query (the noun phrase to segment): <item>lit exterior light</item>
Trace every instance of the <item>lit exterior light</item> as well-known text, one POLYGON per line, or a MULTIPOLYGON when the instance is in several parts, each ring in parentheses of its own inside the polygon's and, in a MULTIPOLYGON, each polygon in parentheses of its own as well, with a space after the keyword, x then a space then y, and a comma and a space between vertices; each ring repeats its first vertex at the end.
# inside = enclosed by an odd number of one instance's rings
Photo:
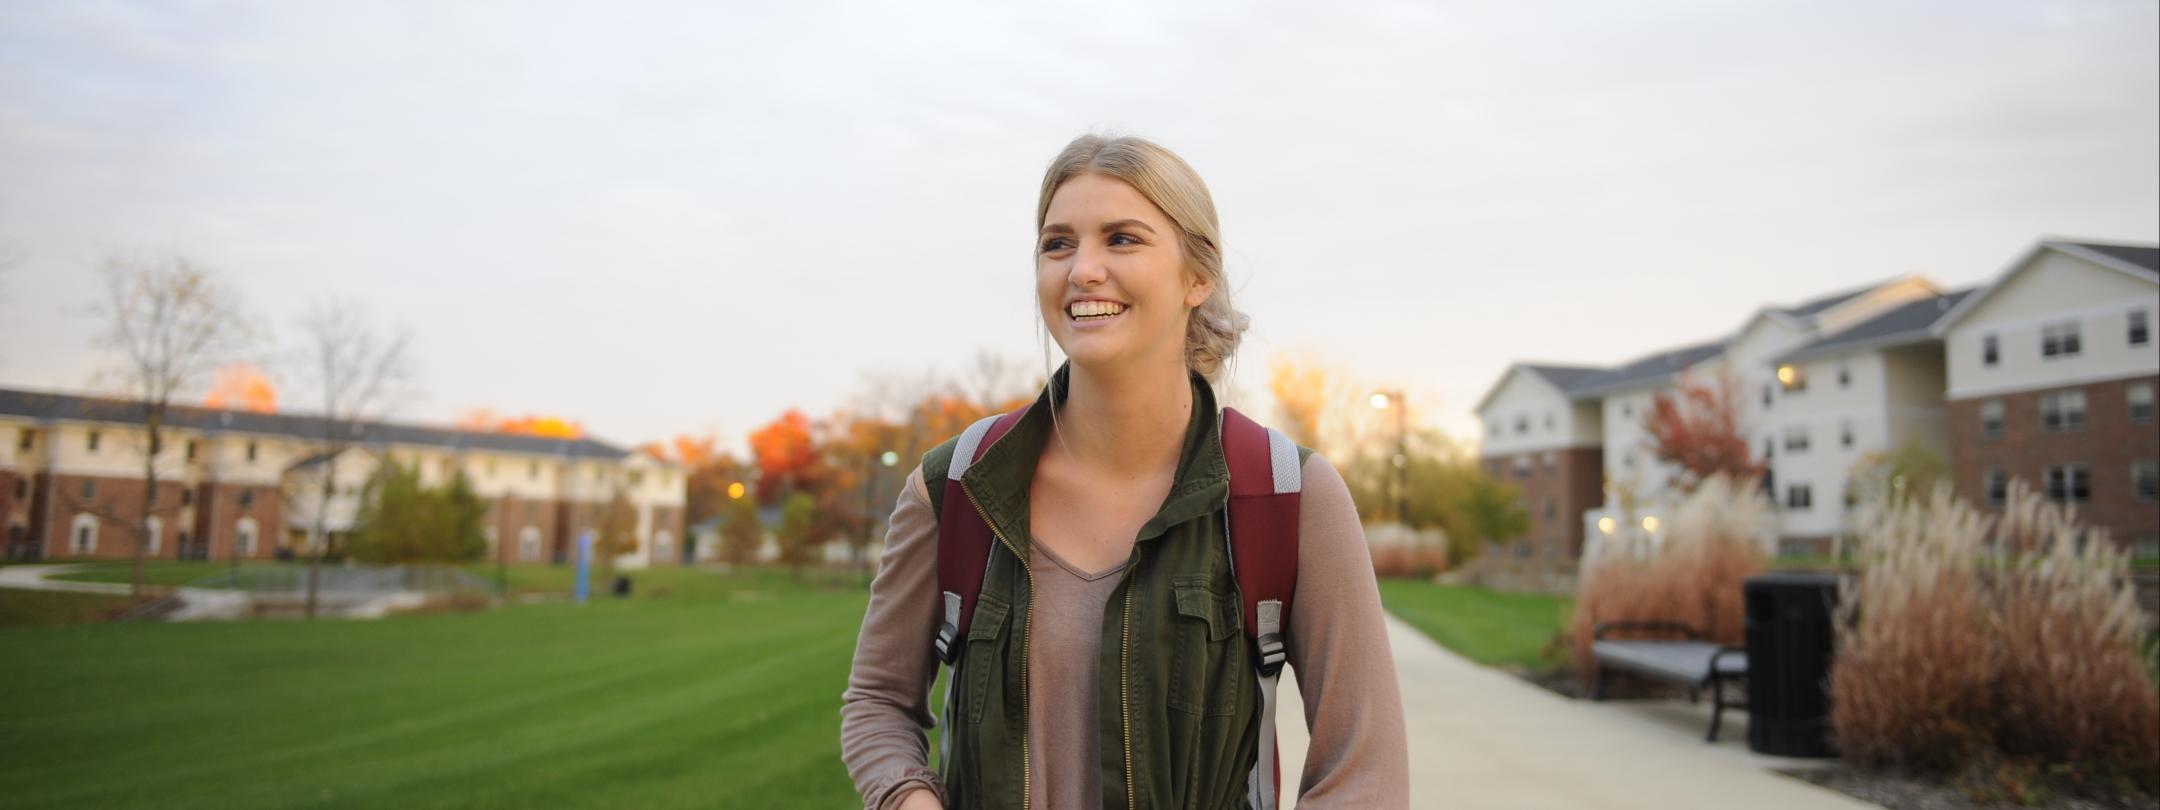
POLYGON ((1793 384, 1797 374, 1796 369, 1790 365, 1782 365, 1778 367, 1776 374, 1780 383, 1789 386, 1793 384))
POLYGON ((1642 520, 1641 524, 1644 530, 1653 533, 1657 532, 1660 524, 1659 518, 1653 516, 1645 516, 1642 520))
POLYGON ((1608 516, 1599 518, 1597 525, 1601 533, 1608 536, 1614 533, 1617 523, 1612 517, 1608 516))
POLYGON ((881 454, 880 459, 881 463, 887 467, 891 467, 895 466, 898 460, 898 454, 893 451, 886 451, 881 454))
POLYGON ((1390 396, 1385 393, 1375 393, 1371 395, 1369 402, 1372 408, 1384 410, 1390 406, 1390 396))
POLYGON ((732 499, 740 499, 745 496, 746 489, 744 484, 738 481, 730 484, 727 489, 728 496, 732 499))

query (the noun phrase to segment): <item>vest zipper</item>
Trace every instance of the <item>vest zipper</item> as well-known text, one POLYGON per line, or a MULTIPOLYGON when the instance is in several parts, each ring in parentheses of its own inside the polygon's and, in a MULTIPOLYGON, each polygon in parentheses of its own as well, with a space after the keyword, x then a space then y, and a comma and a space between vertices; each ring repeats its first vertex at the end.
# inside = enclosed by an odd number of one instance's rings
POLYGON ((999 531, 980 506, 972 491, 962 479, 962 489, 969 503, 993 534, 1021 563, 1028 585, 1027 613, 1024 624, 1021 664, 1022 711, 1022 733, 1021 744, 1023 759, 1023 777, 1022 810, 1027 810, 1031 802, 1031 765, 1028 726, 1028 706, 1029 702, 1028 681, 1028 651, 1032 641, 1033 595, 1032 570, 1028 558, 999 531))
POLYGON ((1130 724, 1129 675, 1130 649, 1130 616, 1132 604, 1132 572, 1137 566, 1137 558, 1140 553, 1136 543, 1133 561, 1129 563, 1126 574, 1124 609, 1121 616, 1121 670, 1120 674, 1122 733, 1125 772, 1124 777, 1127 801, 1126 810, 1132 810, 1135 806, 1135 783, 1130 742, 1132 734, 1130 724))

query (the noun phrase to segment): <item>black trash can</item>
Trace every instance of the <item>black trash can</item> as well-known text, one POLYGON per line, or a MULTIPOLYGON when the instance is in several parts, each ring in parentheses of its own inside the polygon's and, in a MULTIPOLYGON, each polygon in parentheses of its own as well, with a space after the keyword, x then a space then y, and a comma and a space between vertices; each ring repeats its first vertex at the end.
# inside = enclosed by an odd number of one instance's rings
POLYGON ((1757 753, 1796 757, 1835 757, 1829 736, 1829 671, 1833 653, 1832 612, 1837 600, 1837 576, 1828 574, 1776 573, 1752 577, 1744 582, 1749 747, 1757 753))
POLYGON ((613 584, 613 592, 616 597, 621 598, 626 598, 632 595, 632 581, 627 575, 619 575, 615 577, 613 584))

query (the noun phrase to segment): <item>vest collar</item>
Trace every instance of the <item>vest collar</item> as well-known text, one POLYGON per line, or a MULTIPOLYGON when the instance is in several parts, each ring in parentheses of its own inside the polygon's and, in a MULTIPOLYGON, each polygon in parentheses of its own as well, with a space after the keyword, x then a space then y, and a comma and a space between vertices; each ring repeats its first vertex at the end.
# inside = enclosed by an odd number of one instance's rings
MULTIPOLYGON (((963 473, 962 482, 992 528, 1011 543, 1029 544, 1029 492, 1044 443, 1052 437, 1052 402, 1061 404, 1069 387, 1070 361, 1060 366, 1019 422, 963 473)), ((1136 539, 1143 542, 1162 535, 1172 526, 1223 508, 1228 499, 1228 473, 1221 442, 1220 415, 1212 386, 1197 373, 1188 373, 1193 392, 1193 405, 1173 483, 1161 507, 1142 527, 1136 539)))

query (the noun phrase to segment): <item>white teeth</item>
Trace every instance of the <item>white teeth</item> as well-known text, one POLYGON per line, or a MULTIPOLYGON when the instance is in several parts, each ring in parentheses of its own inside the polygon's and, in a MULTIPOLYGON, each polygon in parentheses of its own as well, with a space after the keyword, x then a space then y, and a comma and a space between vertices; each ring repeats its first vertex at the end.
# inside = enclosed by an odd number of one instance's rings
POLYGON ((1092 300, 1075 302, 1069 306, 1069 314, 1075 318, 1088 318, 1113 316, 1121 313, 1126 309, 1124 305, 1107 301, 1092 300))

